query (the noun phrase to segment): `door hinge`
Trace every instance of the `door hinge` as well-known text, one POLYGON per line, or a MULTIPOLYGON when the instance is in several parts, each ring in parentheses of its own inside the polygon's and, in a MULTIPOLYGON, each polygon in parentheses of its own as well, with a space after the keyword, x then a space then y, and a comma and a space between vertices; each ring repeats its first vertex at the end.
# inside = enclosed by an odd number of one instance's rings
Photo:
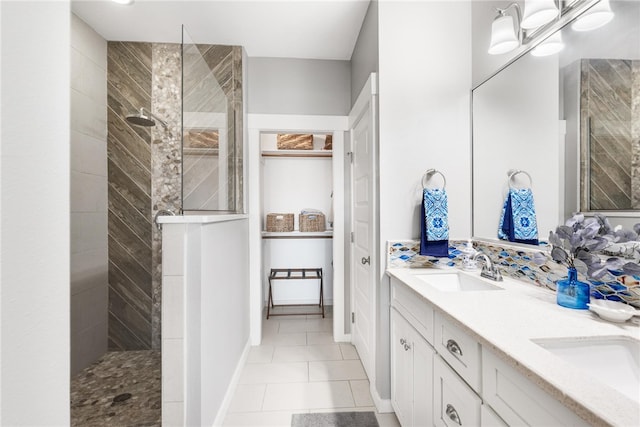
POLYGON ((354 241, 354 232, 351 232, 350 235, 350 240, 352 244, 354 241))
POLYGON ((352 324, 355 323, 355 314, 353 311, 351 314, 351 322, 352 324))
POLYGON ((349 162, 352 163, 353 163, 353 161, 354 153, 350 151, 346 153, 349 158, 349 162))

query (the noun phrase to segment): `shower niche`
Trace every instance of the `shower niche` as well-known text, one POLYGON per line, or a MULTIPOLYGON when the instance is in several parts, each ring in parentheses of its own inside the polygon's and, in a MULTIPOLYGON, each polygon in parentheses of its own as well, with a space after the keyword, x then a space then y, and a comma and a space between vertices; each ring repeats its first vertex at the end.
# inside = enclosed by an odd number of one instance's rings
POLYGON ((182 210, 187 213, 203 211, 225 213, 241 213, 245 210, 243 206, 242 153, 243 130, 242 67, 242 50, 241 46, 203 45, 194 43, 186 30, 183 27, 182 60, 182 202, 182 210))

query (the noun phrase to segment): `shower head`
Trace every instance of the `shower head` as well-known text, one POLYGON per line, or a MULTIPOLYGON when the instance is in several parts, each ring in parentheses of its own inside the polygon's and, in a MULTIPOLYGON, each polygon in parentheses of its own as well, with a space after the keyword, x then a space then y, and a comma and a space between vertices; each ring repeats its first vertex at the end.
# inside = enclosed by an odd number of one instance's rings
POLYGON ((140 108, 140 112, 126 116, 126 120, 130 123, 134 125, 145 127, 152 127, 156 124, 155 120, 161 123, 166 130, 167 124, 152 113, 147 111, 146 112, 144 108, 140 108))

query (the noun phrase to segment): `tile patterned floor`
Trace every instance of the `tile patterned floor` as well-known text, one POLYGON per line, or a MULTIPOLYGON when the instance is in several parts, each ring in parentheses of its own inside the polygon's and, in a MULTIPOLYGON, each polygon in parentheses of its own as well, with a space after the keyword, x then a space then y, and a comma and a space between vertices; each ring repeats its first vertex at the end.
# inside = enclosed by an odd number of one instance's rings
MULTIPOLYGON (((252 427, 271 426, 290 426, 292 413, 353 411, 376 411, 368 388, 369 382, 353 345, 333 342, 331 307, 327 307, 327 318, 305 315, 273 317, 263 322, 263 345, 252 347, 223 425, 252 427)), ((161 426, 160 351, 131 351, 127 352, 110 352, 71 380, 71 426, 161 426), (123 402, 114 402, 114 397, 130 392, 131 397, 123 402)), ((381 427, 400 427, 395 414, 375 414, 381 427)), ((296 308, 276 308, 295 312, 296 308)))
MULTIPOLYGON (((331 307, 327 307, 327 316, 323 319, 317 315, 306 315, 273 317, 263 321, 263 341, 261 346, 252 347, 223 425, 252 427, 273 426, 290 426, 292 413, 353 411, 376 411, 369 390, 369 382, 353 345, 333 342, 331 307)), ((381 427, 396 427, 400 425, 394 414, 375 414, 381 427)), ((276 313, 284 311, 293 312, 309 308, 276 308, 276 313)))
POLYGON ((161 426, 161 357, 159 351, 129 351, 127 352, 110 352, 75 376, 71 382, 71 426, 161 426), (132 396, 119 402, 116 396, 126 398, 128 393, 132 396))

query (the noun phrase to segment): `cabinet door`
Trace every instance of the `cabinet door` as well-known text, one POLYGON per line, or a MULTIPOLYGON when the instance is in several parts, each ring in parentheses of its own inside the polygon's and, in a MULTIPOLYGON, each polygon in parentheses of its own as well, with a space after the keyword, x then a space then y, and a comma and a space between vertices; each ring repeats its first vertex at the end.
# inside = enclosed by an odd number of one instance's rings
POLYGON ((480 426, 480 412, 481 400, 475 393, 455 372, 439 355, 434 358, 434 424, 438 426, 456 427, 463 426, 480 426))
POLYGON ((433 361, 435 353, 433 349, 421 336, 414 331, 415 337, 413 344, 413 425, 417 427, 429 426, 433 426, 433 361))
POLYGON ((394 309, 391 309, 391 393, 392 405, 399 421, 402 426, 412 426, 412 416, 413 384, 413 376, 412 331, 410 324, 394 309))

